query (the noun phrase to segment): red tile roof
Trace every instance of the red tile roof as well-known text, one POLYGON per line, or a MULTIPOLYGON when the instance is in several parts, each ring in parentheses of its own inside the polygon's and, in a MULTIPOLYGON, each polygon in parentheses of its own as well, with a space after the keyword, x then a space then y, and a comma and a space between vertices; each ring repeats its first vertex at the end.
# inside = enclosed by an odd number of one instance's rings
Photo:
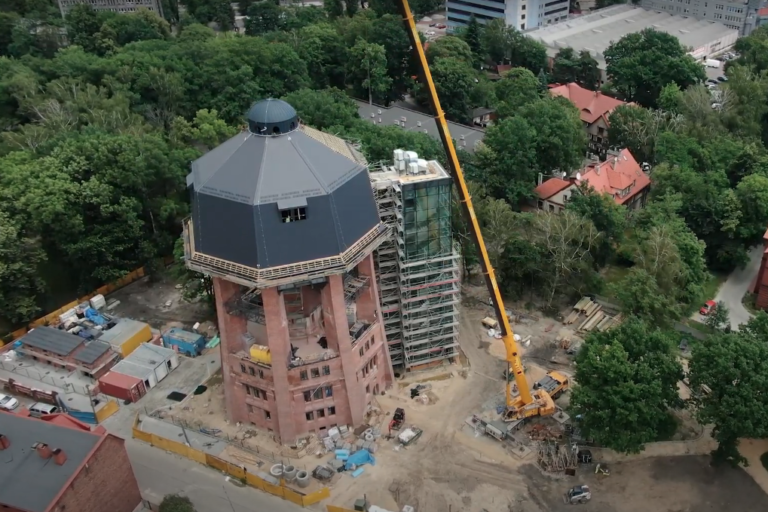
POLYGON ((582 87, 575 83, 570 83, 550 88, 550 94, 554 96, 561 96, 570 100, 581 112, 581 119, 588 124, 592 124, 601 117, 605 117, 607 123, 607 117, 616 107, 626 104, 625 102, 582 87))
POLYGON ((550 178, 535 188, 533 192, 538 195, 540 199, 545 200, 551 197, 571 185, 571 182, 558 178, 550 178))
POLYGON ((757 12, 758 16, 768 16, 768 7, 766 7, 759 9, 757 12))
POLYGON ((599 164, 592 164, 581 171, 580 182, 585 182, 597 192, 611 195, 619 205, 627 202, 650 185, 650 179, 643 171, 628 149, 623 149, 617 157, 610 156, 607 161, 599 164), (629 192, 623 197, 619 195, 621 191, 630 187, 629 192))

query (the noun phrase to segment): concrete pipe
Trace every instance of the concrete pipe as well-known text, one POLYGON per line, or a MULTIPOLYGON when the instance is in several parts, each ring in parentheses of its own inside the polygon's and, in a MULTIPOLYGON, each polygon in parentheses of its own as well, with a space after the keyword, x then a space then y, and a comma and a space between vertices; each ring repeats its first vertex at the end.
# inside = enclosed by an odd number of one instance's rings
POLYGON ((373 429, 372 428, 368 428, 363 432, 363 436, 365 436, 369 435, 373 433, 373 429))
POLYGON ((368 433, 364 435, 364 440, 368 442, 372 442, 374 440, 374 436, 372 433, 368 433))
POLYGON ((308 487, 310 482, 309 481, 309 472, 301 470, 296 473, 296 482, 299 487, 304 488, 308 487))
POLYGON ((276 464, 272 466, 270 470, 270 474, 274 477, 278 478, 282 477, 284 472, 284 468, 282 464, 276 464))
POLYGON ((297 469, 292 465, 285 465, 283 468, 283 477, 286 481, 291 482, 295 479, 297 471, 297 469))

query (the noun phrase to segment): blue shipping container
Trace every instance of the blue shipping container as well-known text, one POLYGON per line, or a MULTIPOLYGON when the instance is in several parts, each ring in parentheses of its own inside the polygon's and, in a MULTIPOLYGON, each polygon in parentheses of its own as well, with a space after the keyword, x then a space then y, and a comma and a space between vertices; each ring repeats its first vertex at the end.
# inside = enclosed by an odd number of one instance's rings
POLYGON ((162 335, 163 343, 166 348, 172 348, 177 347, 179 352, 190 357, 194 357, 201 354, 205 347, 206 341, 203 335, 182 330, 178 328, 172 328, 162 335))

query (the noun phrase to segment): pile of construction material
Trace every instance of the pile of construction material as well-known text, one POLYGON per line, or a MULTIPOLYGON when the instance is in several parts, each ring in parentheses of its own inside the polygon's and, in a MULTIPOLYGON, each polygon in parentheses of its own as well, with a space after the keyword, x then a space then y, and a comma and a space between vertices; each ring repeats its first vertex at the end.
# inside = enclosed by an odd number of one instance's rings
POLYGON ((382 436, 379 428, 367 428, 361 431, 356 440, 352 431, 346 426, 340 427, 334 427, 328 430, 328 435, 323 441, 328 452, 341 450, 351 452, 365 450, 371 453, 375 453, 378 449, 376 441, 382 436))
POLYGON ((584 333, 596 330, 603 332, 619 324, 622 321, 621 314, 614 316, 603 310, 603 306, 596 302, 591 297, 584 297, 574 306, 573 310, 566 318, 563 323, 567 325, 573 324, 579 321, 578 331, 584 333))
POLYGON ((563 444, 549 440, 537 442, 535 450, 537 454, 537 463, 541 470, 550 473, 564 473, 573 476, 578 465, 578 447, 574 445, 563 444))

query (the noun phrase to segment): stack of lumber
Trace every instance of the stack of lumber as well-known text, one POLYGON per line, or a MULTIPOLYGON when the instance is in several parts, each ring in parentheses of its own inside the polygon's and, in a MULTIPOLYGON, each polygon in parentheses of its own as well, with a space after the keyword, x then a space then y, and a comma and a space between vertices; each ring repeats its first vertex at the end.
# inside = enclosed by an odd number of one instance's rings
POLYGON ((603 311, 602 306, 588 297, 583 297, 574 307, 574 309, 566 318, 563 323, 567 325, 578 323, 578 332, 589 332, 596 329, 601 332, 605 331, 617 325, 621 322, 621 315, 612 316, 603 311))

